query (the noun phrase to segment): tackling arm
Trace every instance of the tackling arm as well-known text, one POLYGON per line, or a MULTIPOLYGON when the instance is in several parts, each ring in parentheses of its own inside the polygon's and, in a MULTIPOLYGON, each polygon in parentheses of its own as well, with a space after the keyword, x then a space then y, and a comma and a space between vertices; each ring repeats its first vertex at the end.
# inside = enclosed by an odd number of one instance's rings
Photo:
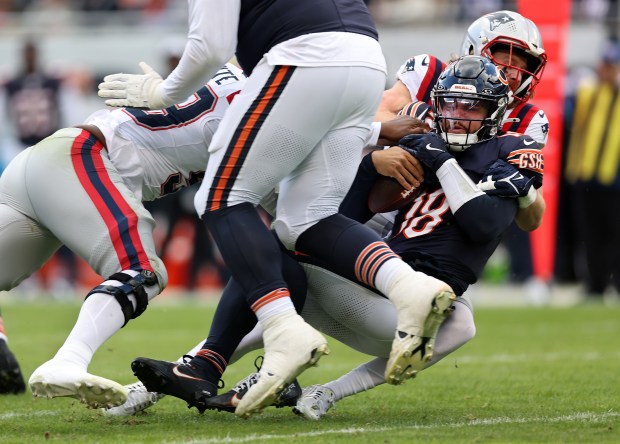
POLYGON ((144 74, 115 74, 107 76, 99 86, 99 96, 106 99, 105 103, 110 106, 121 107, 137 107, 155 109, 161 109, 183 101, 202 86, 206 81, 232 57, 236 48, 240 6, 240 0, 229 0, 225 2, 214 0, 189 0, 189 29, 187 43, 178 66, 165 80, 143 61, 139 64, 144 74))
POLYGON ((525 208, 519 208, 515 220, 516 223, 519 228, 524 231, 532 231, 540 227, 546 206, 543 196, 542 188, 537 190, 537 196, 535 201, 529 206, 525 208))

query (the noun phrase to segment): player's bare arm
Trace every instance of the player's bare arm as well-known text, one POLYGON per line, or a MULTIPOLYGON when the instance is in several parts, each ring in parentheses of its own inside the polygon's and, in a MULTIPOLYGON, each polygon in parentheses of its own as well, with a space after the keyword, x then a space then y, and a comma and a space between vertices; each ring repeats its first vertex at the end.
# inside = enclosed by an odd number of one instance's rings
POLYGON ((519 228, 525 231, 532 231, 540 227, 546 207, 546 204, 543 197, 542 188, 537 190, 537 198, 531 205, 526 208, 519 208, 515 220, 516 223, 519 228))
POLYGON ((393 86, 384 92, 376 114, 375 115, 375 121, 383 122, 394 118, 404 106, 412 101, 409 91, 402 81, 397 80, 393 86))
POLYGON ((417 118, 406 115, 400 115, 390 120, 382 122, 378 141, 378 145, 383 146, 387 146, 396 145, 404 136, 411 134, 422 134, 431 130, 430 126, 425 122, 417 118))

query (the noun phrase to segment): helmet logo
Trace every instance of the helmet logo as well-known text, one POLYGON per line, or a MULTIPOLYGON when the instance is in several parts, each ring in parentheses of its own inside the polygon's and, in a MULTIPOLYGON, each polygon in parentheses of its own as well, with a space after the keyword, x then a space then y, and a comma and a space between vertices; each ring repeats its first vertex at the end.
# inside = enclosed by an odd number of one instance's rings
POLYGON ((490 31, 493 31, 500 26, 504 25, 512 21, 515 21, 514 18, 503 12, 496 12, 487 15, 490 25, 490 31))
POLYGON ((450 87, 450 91, 452 91, 473 92, 473 93, 477 92, 476 88, 474 85, 456 84, 455 84, 450 87))

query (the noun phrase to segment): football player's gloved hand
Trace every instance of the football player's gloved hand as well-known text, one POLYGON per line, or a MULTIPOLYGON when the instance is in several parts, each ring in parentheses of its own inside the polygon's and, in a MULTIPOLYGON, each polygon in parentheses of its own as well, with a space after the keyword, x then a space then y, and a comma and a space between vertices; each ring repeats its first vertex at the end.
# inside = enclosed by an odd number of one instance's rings
POLYGON ((478 184, 478 188, 490 195, 512 198, 519 198, 519 206, 523 208, 532 204, 536 198, 537 192, 534 186, 534 177, 529 177, 525 176, 514 166, 502 159, 498 159, 489 167, 478 184))
POLYGON ((162 77, 143 61, 139 65, 144 74, 114 74, 104 77, 103 82, 99 84, 98 96, 109 100, 105 100, 105 105, 116 107, 133 107, 155 109, 160 109, 165 107, 160 90, 160 86, 163 81, 162 77))
POLYGON ((417 134, 409 135, 400 140, 399 145, 403 148, 407 150, 423 164, 427 168, 434 173, 447 161, 454 158, 448 151, 447 145, 441 137, 433 132, 425 134, 417 134))

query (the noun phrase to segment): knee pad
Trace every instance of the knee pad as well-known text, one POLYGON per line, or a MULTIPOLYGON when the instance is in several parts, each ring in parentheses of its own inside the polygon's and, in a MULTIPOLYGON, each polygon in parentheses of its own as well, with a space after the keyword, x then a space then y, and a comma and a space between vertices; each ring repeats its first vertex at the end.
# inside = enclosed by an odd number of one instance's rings
POLYGON ((91 295, 95 293, 100 293, 107 294, 114 297, 121 307, 125 320, 123 328, 130 319, 138 318, 147 308, 149 299, 144 287, 153 285, 158 283, 157 277, 153 272, 146 270, 141 270, 135 277, 122 271, 111 275, 107 280, 111 280, 119 282, 120 286, 115 286, 110 284, 100 285, 94 288, 86 295, 86 299, 91 295), (128 299, 130 294, 134 295, 136 299, 136 308, 134 309, 132 302, 128 299))

